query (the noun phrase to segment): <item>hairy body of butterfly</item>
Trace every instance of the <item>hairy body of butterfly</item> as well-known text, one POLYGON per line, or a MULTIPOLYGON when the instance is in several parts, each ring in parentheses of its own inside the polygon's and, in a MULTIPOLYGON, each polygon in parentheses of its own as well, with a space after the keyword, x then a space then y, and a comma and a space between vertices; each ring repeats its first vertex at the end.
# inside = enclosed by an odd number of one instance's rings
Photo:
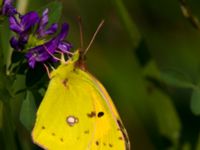
POLYGON ((130 146, 127 134, 114 105, 110 97, 102 84, 87 72, 79 68, 76 64, 79 58, 79 51, 76 51, 74 55, 67 62, 63 63, 56 69, 51 72, 51 79, 46 93, 42 102, 38 109, 36 122, 32 134, 33 141, 44 149, 53 150, 124 150, 130 150, 130 146))

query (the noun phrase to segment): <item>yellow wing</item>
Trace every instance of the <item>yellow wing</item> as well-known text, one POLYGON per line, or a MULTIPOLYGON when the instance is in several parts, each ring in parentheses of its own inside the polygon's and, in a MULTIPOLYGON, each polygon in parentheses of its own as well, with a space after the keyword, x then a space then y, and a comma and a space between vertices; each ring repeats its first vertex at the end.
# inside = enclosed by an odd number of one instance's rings
POLYGON ((130 150, 130 145, 127 133, 123 125, 116 109, 109 95, 106 90, 100 82, 91 75, 88 73, 81 70, 79 70, 79 74, 80 74, 85 77, 85 81, 89 82, 91 87, 92 85, 94 91, 91 93, 94 100, 95 112, 96 116, 95 117, 95 129, 94 136, 91 148, 91 150, 109 150, 112 148, 116 150, 130 150))
POLYGON ((78 68, 74 69, 73 62, 72 65, 68 64, 62 64, 52 73, 53 75, 46 93, 44 98, 38 110, 36 122, 34 128, 32 132, 32 137, 34 142, 45 149, 52 150, 108 150, 112 149, 119 150, 130 150, 128 138, 125 130, 122 124, 118 114, 108 94, 102 85, 93 77, 89 73, 85 72, 78 68))

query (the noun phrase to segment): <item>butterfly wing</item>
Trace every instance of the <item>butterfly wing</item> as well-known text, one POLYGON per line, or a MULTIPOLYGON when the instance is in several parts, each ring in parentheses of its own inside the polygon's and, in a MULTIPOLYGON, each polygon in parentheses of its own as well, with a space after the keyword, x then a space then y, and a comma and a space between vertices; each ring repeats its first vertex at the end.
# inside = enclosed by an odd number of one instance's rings
POLYGON ((88 85, 88 83, 83 82, 82 79, 76 76, 69 76, 65 81, 58 76, 54 76, 51 80, 44 98, 40 105, 39 109, 38 109, 36 122, 34 128, 32 132, 32 137, 34 142, 39 145, 45 149, 52 150, 61 150, 68 149, 83 150, 89 147, 92 136, 93 131, 94 133, 94 128, 95 120, 90 119, 87 114, 89 110, 93 110, 94 104, 91 99, 92 99, 90 94, 92 90, 88 85))
POLYGON ((94 137, 92 140, 91 150, 110 150, 111 148, 117 150, 130 150, 130 145, 127 133, 123 125, 116 109, 108 93, 101 83, 91 75, 88 73, 81 70, 79 70, 79 74, 80 74, 85 77, 85 82, 87 82, 90 84, 87 86, 91 86, 93 89, 93 91, 94 92, 90 93, 93 99, 94 105, 94 111, 96 115, 94 118, 95 122, 94 137))
POLYGON ((127 135, 114 105, 111 99, 103 86, 92 76, 88 73, 81 70, 81 69, 77 69, 70 72, 66 78, 56 75, 51 79, 50 83, 44 98, 40 105, 39 109, 38 109, 36 122, 34 128, 32 132, 33 141, 45 149, 52 150, 62 150, 66 149, 85 150, 109 150, 112 148, 116 150, 130 150, 127 135))

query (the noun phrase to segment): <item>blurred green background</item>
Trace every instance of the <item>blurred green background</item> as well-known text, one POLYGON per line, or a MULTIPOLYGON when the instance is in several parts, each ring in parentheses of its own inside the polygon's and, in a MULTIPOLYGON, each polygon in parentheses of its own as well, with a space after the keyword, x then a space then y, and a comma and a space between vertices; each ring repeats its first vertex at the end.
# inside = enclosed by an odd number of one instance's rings
MULTIPOLYGON (((80 39, 77 16, 81 16, 83 22, 84 42, 84 46, 86 47, 101 20, 105 19, 105 24, 99 33, 87 55, 87 60, 88 70, 100 80, 104 84, 114 101, 128 132, 131 144, 133 150, 200 150, 200 44, 200 31, 196 30, 183 15, 180 8, 180 4, 178 0, 169 0, 165 1, 155 0, 103 0, 99 1, 95 0, 60 0, 61 5, 56 5, 55 9, 50 9, 50 13, 61 13, 62 15, 60 22, 68 22, 70 26, 70 31, 68 39, 73 45, 75 50, 80 47, 80 39)), ((23 110, 31 115, 35 110, 31 101, 24 103, 24 99, 34 99, 32 94, 33 93, 22 93, 17 95, 7 104, 10 105, 9 110, 2 108, 8 105, 0 101, 0 149, 11 150, 33 150, 40 149, 33 145, 30 139, 30 131, 27 127, 31 127, 33 120, 29 119, 24 121, 27 116, 22 116, 23 105, 32 107, 33 109, 23 110), (6 117, 11 111, 12 121, 6 117)), ((21 12, 45 8, 47 3, 52 2, 52 0, 44 0, 40 1, 32 0, 18 0, 18 7, 21 12)), ((188 0, 188 4, 197 18, 200 18, 200 1, 188 0)), ((24 80, 24 76, 19 75, 13 87, 15 90, 15 85, 25 86, 24 80)), ((4 82, 10 82, 2 79, 5 76, 1 74, 0 88, 5 86, 4 82)), ((5 39, 5 33, 1 32, 1 41, 5 39)), ((1 94, 9 91, 1 90, 1 94)), ((38 104, 41 98, 35 100, 38 104)))

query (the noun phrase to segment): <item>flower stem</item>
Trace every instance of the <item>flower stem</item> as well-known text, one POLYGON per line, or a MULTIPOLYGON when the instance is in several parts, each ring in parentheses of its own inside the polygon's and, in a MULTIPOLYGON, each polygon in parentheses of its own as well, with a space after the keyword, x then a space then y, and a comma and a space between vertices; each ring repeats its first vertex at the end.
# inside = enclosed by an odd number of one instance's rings
POLYGON ((20 11, 20 14, 25 14, 27 9, 29 0, 18 0, 17 3, 17 9, 19 13, 20 11))
POLYGON ((3 122, 4 126, 3 124, 3 138, 5 146, 4 149, 7 150, 17 150, 16 142, 15 140, 15 136, 14 127, 13 120, 9 104, 8 100, 6 103, 4 100, 3 117, 4 118, 3 122))

